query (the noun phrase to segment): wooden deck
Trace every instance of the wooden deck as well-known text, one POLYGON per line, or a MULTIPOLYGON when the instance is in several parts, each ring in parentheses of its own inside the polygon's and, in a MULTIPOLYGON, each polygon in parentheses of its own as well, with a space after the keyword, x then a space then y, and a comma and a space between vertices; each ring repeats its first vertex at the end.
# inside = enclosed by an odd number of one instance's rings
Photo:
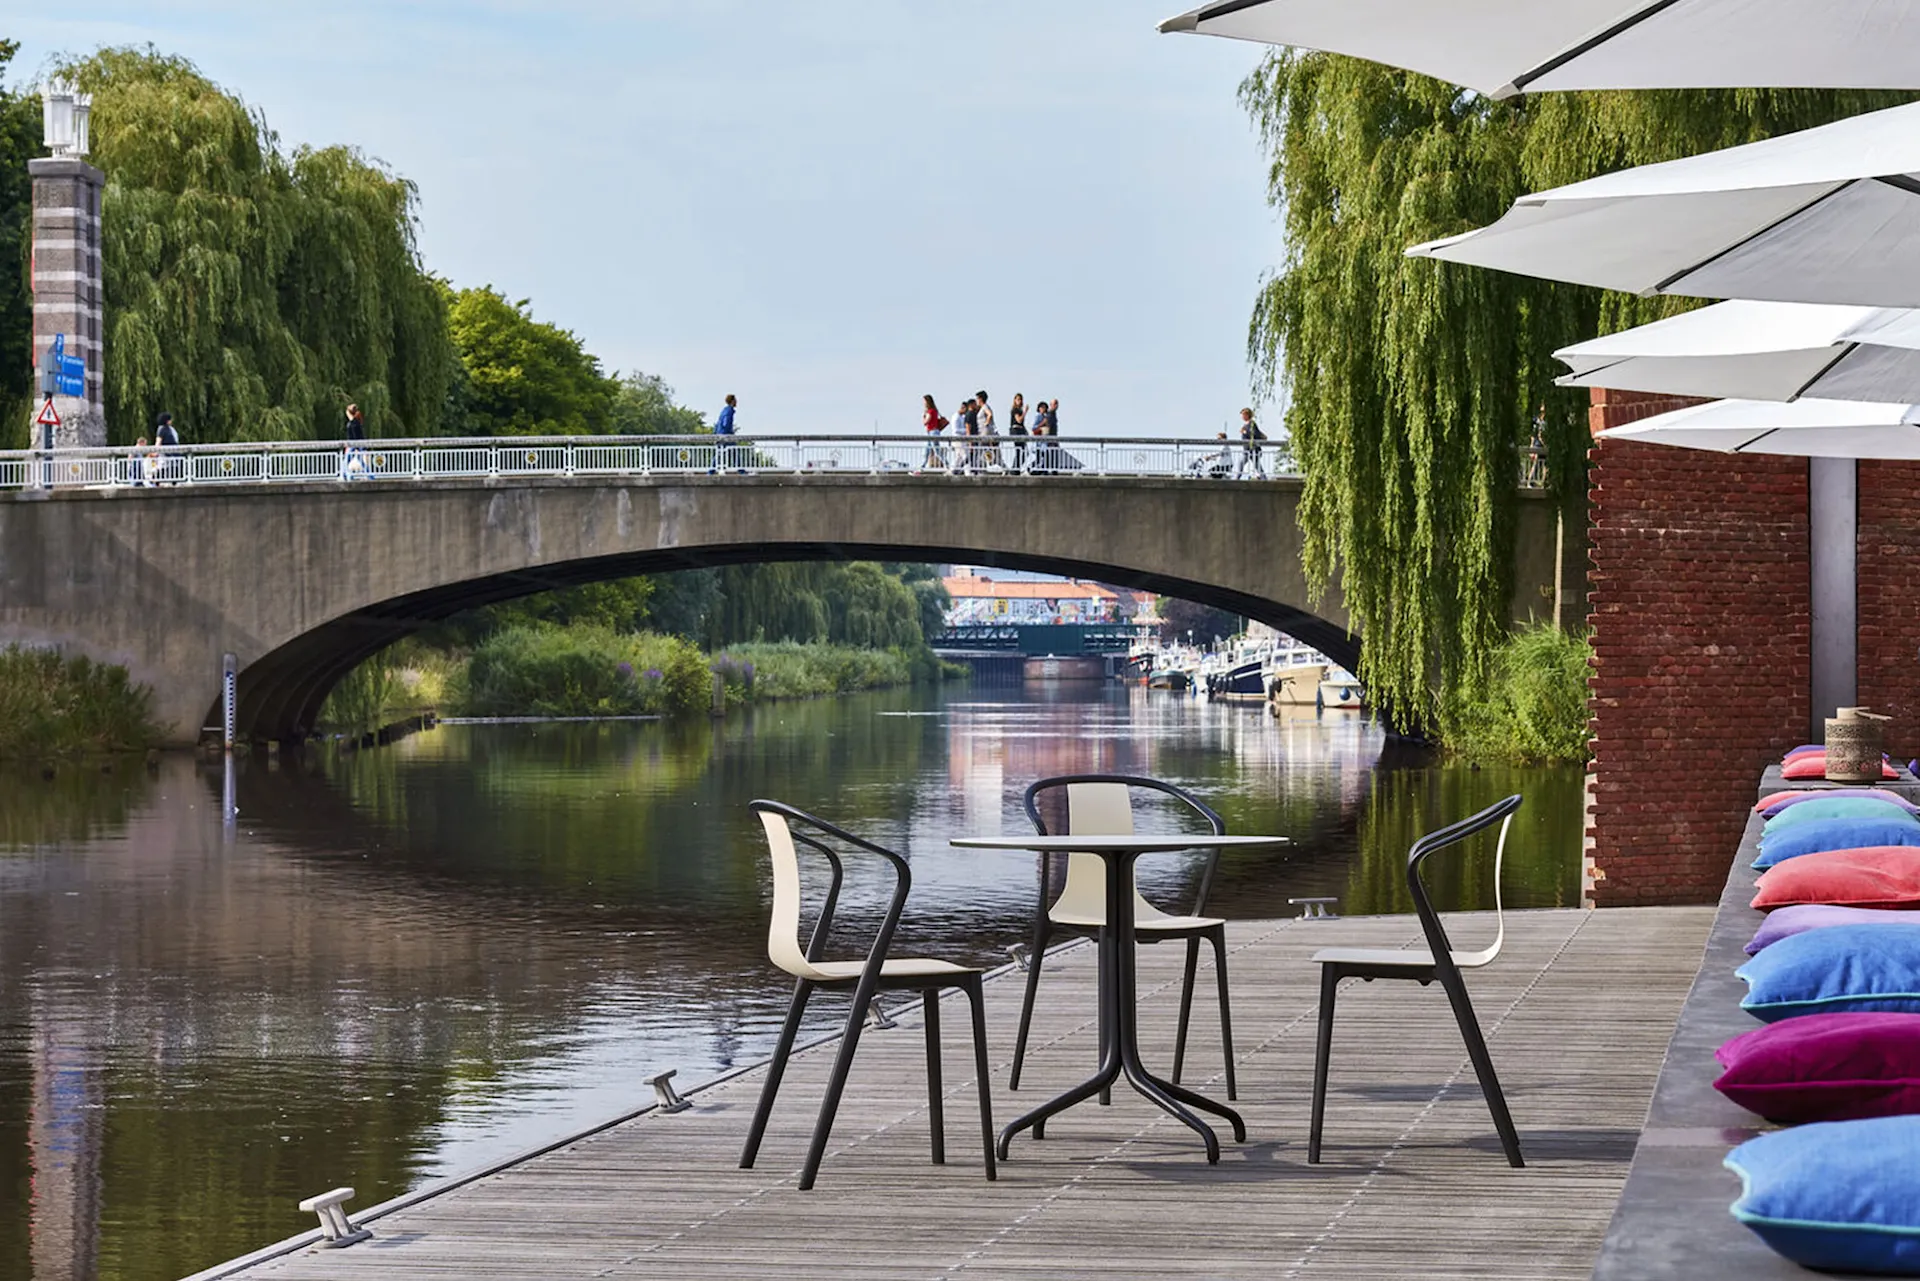
MULTIPOLYGON (((1108 1109, 1086 1104, 1050 1122, 1044 1143, 1022 1135, 994 1185, 981 1176, 967 1021, 951 1003, 944 1013, 948 1165, 929 1165, 920 1020, 865 1036, 816 1191, 793 1187, 834 1043, 796 1055, 756 1171, 735 1168, 762 1075, 754 1069, 694 1094, 692 1111, 642 1116, 370 1220, 374 1239, 340 1251, 300 1249, 224 1275, 291 1281, 426 1281, 430 1278, 1053 1278, 1087 1276, 1245 1278, 1588 1278, 1616 1202, 1678 1011, 1699 966, 1712 908, 1509 913, 1507 948, 1498 963, 1468 979, 1530 1163, 1523 1171, 1506 1166, 1442 993, 1402 982, 1344 987, 1335 1037, 1325 1164, 1309 1168, 1303 1160, 1318 975, 1308 955, 1326 945, 1403 946, 1419 940, 1412 917, 1241 923, 1229 928, 1240 1094, 1250 1138, 1209 1168, 1192 1134, 1127 1090, 1108 1109)), ((1021 991, 1017 974, 987 984, 996 1124, 1085 1074, 1095 1059, 1092 949, 1083 946, 1049 960, 1024 1089, 1003 1088, 1021 991)), ((1168 945, 1141 951, 1143 1040, 1169 1060, 1180 951, 1168 945)), ((1211 999, 1196 997, 1197 1045, 1187 1079, 1218 1091, 1219 1051, 1211 999)), ((1491 919, 1461 921, 1456 938, 1473 947, 1491 919)))

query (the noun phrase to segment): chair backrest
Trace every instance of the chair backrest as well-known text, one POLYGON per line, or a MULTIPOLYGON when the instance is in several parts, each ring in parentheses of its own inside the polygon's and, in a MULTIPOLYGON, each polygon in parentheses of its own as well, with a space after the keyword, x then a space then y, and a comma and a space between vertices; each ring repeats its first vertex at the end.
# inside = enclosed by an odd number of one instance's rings
MULTIPOLYGON (((1156 791, 1175 797, 1203 817, 1214 834, 1225 834, 1225 824, 1215 812, 1181 788, 1151 778, 1121 775, 1074 775, 1039 780, 1028 788, 1022 802, 1039 835, 1050 834, 1039 810, 1038 797, 1057 788, 1066 790, 1068 835, 1132 835, 1135 831, 1132 798, 1134 788, 1156 791)), ((1051 908, 1079 916, 1105 917, 1105 860, 1092 854, 1069 853, 1065 884, 1051 908)), ((1206 865, 1195 911, 1202 910, 1218 852, 1211 851, 1206 865)), ((1136 914, 1143 906, 1149 915, 1159 912, 1135 890, 1136 914)), ((1041 890, 1043 901, 1047 889, 1044 860, 1041 890)))
POLYGON ((1504 853, 1512 818, 1524 799, 1514 794, 1468 818, 1420 838, 1411 849, 1406 869, 1410 893, 1436 963, 1446 968, 1460 967, 1475 968, 1490 963, 1499 953, 1504 941, 1504 914, 1502 888, 1504 853), (1494 867, 1496 931, 1492 944, 1475 953, 1454 953, 1444 927, 1426 892, 1420 873, 1423 861, 1438 851, 1460 844, 1497 823, 1500 827, 1494 867))
POLYGON ((820 981, 832 977, 818 967, 832 923, 844 877, 841 852, 819 837, 827 837, 852 849, 880 855, 892 863, 898 881, 888 911, 866 960, 869 965, 877 965, 885 956, 911 885, 910 870, 898 854, 858 837, 820 819, 778 802, 755 800, 749 806, 760 818, 769 849, 774 889, 768 936, 768 958, 779 968, 799 978, 820 981), (831 867, 831 883, 806 945, 800 941, 802 887, 798 855, 801 844, 823 856, 831 867))

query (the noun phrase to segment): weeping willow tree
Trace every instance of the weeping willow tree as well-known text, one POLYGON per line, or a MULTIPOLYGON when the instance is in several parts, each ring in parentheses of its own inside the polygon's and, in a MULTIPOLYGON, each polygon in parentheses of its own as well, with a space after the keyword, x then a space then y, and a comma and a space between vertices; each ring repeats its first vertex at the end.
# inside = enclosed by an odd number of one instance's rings
POLYGON ((376 435, 431 435, 442 414, 452 363, 443 301, 415 251, 414 186, 348 147, 283 151, 262 115, 215 85, 183 59, 126 48, 106 49, 61 69, 94 95, 91 158, 108 175, 102 208, 107 338, 106 390, 109 431, 116 443, 128 443, 166 409, 191 441, 314 438, 337 434, 345 403, 357 401, 376 435))
MULTIPOLYGON (((42 154, 40 105, 31 93, 0 85, 0 355, 0 449, 25 447, 31 414, 34 363, 30 350, 32 311, 27 276, 31 191, 27 160, 42 154)), ((0 73, 4 73, 19 49, 17 43, 0 37, 0 73)))
POLYGON ((1438 697, 1479 683, 1508 626, 1520 452, 1536 437, 1545 452, 1548 486, 1573 521, 1581 518, 1588 442, 1585 393, 1553 388, 1555 348, 1693 305, 1670 299, 1643 300, 1403 256, 1406 246, 1493 222, 1520 193, 1753 140, 1900 101, 1896 96, 1852 93, 1744 91, 1540 95, 1500 104, 1432 79, 1334 55, 1283 50, 1269 56, 1240 88, 1269 160, 1269 200, 1282 214, 1285 257, 1260 290, 1248 336, 1256 388, 1287 397, 1286 421, 1306 480, 1300 511, 1309 579, 1323 593, 1338 574, 1346 606, 1366 640, 1361 673, 1375 702, 1397 724, 1431 724, 1438 697))

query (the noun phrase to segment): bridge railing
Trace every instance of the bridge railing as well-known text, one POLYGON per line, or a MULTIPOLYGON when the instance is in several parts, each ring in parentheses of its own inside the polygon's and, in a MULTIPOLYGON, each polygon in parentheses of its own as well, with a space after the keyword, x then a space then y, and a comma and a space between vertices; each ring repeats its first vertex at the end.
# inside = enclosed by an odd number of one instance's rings
MULTIPOLYGON (((1290 450, 1284 442, 1264 442, 1255 461, 1238 442, 1168 438, 970 438, 911 436, 701 436, 440 438, 354 442, 253 442, 228 444, 0 452, 0 489, 91 488, 169 489, 200 486, 425 481, 441 479, 709 475, 917 475, 970 481, 1035 476, 1058 478, 1144 477, 1219 482, 1298 476, 1290 450)), ((1538 459, 1524 455, 1521 485, 1539 485, 1538 459)))

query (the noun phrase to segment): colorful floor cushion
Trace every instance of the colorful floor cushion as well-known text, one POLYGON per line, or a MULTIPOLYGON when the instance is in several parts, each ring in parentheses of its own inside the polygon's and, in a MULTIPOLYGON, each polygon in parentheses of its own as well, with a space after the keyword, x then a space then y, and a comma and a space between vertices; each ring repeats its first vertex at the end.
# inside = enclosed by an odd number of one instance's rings
POLYGON ((1920 1013, 1831 1013, 1789 1018, 1732 1038, 1715 1052, 1724 1072, 1713 1085, 1731 1101, 1771 1121, 1786 1124, 1920 1113, 1920 1013))
POLYGON ((1891 818, 1833 818, 1812 820, 1765 833, 1760 844, 1760 852, 1751 865, 1757 869, 1765 869, 1790 859, 1810 854, 1845 849, 1894 846, 1920 847, 1920 823, 1911 816, 1896 811, 1891 818))
POLYGON ((1783 907, 1767 915, 1745 948, 1747 955, 1754 955, 1782 939, 1813 929, 1852 924, 1876 924, 1920 926, 1920 912, 1873 908, 1864 908, 1808 903, 1783 907))
POLYGON ((1825 748, 1824 744, 1804 744, 1787 750, 1783 755, 1783 760, 1791 760, 1809 754, 1824 754, 1825 748))
POLYGON ((1755 804, 1754 811, 1769 819, 1788 809, 1810 801, 1850 798, 1875 799, 1899 806, 1910 812, 1920 814, 1920 806, 1886 788, 1856 787, 1835 787, 1809 790, 1794 790, 1772 793, 1755 804))
POLYGON ((1751 907, 1762 910, 1807 903, 1897 909, 1920 908, 1920 852, 1910 847, 1897 846, 1833 851, 1789 859, 1761 875, 1751 907))
POLYGON ((1758 1234, 1770 1249, 1810 1269, 1920 1275, 1920 1162, 1913 1157, 1920 1148, 1920 1117, 1903 1116, 1805 1125, 1760 1136, 1732 1150, 1724 1164, 1741 1178, 1744 1191, 1731 1208, 1734 1217, 1758 1234))
MULTIPOLYGON (((1783 765, 1783 778, 1790 780, 1821 779, 1826 777, 1826 758, 1823 750, 1790 757, 1783 765)), ((1898 771, 1883 760, 1882 779, 1894 779, 1899 777, 1898 771)))
POLYGON ((1815 799, 1787 807, 1770 816, 1765 816, 1763 835, 1803 824, 1824 820, 1846 818, 1874 818, 1905 821, 1920 824, 1912 807, 1866 796, 1840 796, 1815 799))
POLYGON ((1750 988, 1740 1007, 1765 1022, 1819 1013, 1854 1012, 1920 1013, 1920 931, 1872 925, 1842 925, 1799 933, 1759 952, 1735 972, 1750 988))

